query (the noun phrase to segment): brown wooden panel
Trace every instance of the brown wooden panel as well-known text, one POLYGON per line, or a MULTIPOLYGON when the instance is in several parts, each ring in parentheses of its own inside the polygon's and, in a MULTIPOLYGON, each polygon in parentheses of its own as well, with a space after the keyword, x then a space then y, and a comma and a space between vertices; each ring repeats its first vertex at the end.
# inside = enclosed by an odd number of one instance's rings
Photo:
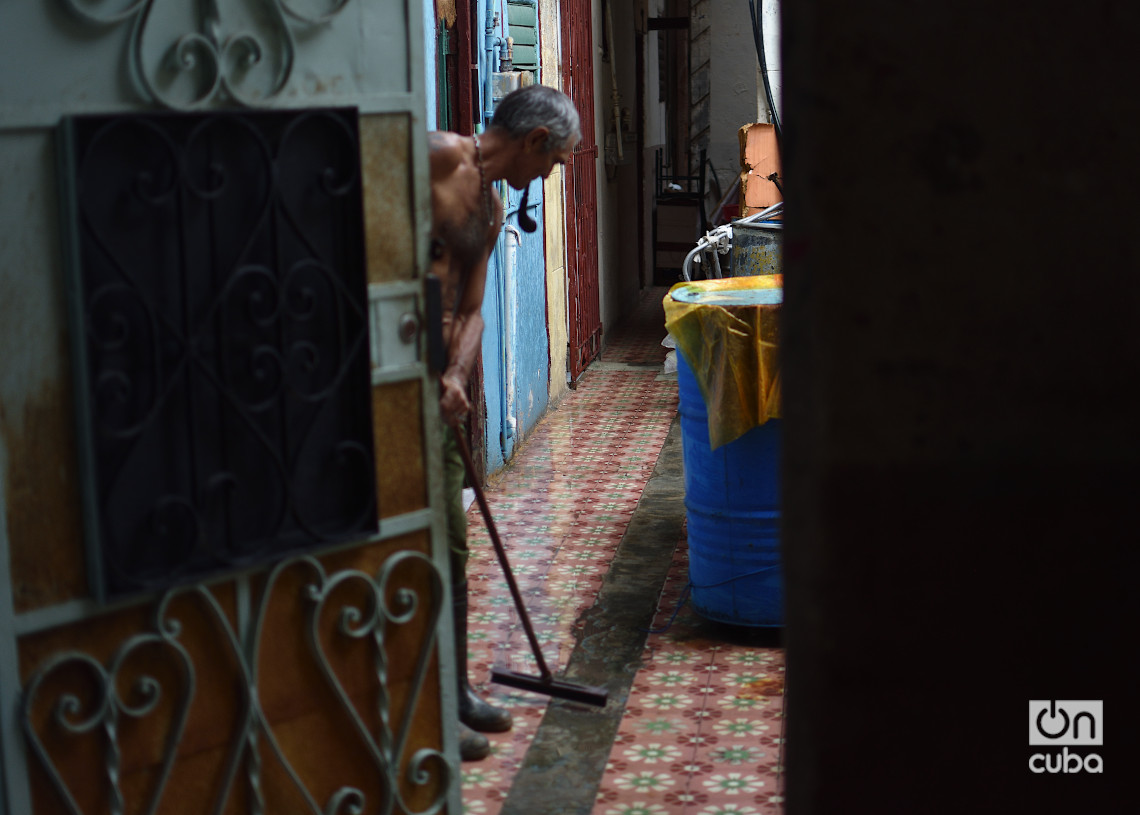
POLYGON ((409 163, 410 155, 409 117, 404 113, 367 115, 360 118, 361 161, 364 190, 364 210, 368 280, 373 283, 412 279, 415 272, 415 244, 413 226, 412 175, 409 163))
MULTIPOLYGON (((308 642, 302 637, 272 637, 264 640, 259 665, 259 695, 284 753, 320 802, 346 784, 360 788, 374 801, 382 789, 364 741, 311 659, 308 642)), ((438 663, 433 655, 423 685, 414 682, 415 659, 430 636, 425 602, 412 624, 391 629, 386 640, 387 676, 391 724, 395 729, 410 712, 414 717, 407 756, 424 747, 440 748, 438 663), (419 691, 414 711, 409 711, 410 690, 419 691)), ((377 669, 370 643, 335 635, 343 607, 368 608, 368 596, 360 582, 346 581, 330 598, 318 627, 330 662, 353 707, 372 733, 378 733, 382 724, 378 712, 377 669)), ((350 569, 375 577, 387 559, 400 551, 427 551, 427 535, 421 534, 320 558, 331 574, 350 569)), ((267 622, 271 630, 296 631, 305 622, 305 608, 296 602, 310 576, 305 568, 296 568, 277 589, 267 622)), ((422 563, 405 564, 394 576, 400 588, 409 588, 423 598, 431 595, 422 563)), ((389 604, 397 603, 393 589, 386 594, 389 604)), ((405 786, 405 794, 413 793, 413 787, 405 786)))
MULTIPOLYGON (((224 750, 239 709, 235 688, 235 661, 223 645, 224 629, 196 598, 186 596, 173 602, 168 617, 180 621, 179 641, 193 657, 196 688, 179 748, 179 760, 172 774, 168 796, 187 805, 186 811, 195 811, 192 801, 204 808, 209 799, 202 797, 204 772, 215 778, 224 760, 224 750), (183 769, 182 758, 194 756, 194 771, 183 769)), ((129 695, 133 682, 143 676, 155 677, 163 691, 156 712, 140 721, 124 718, 120 724, 123 793, 136 802, 153 784, 165 742, 175 722, 177 701, 187 688, 179 673, 174 652, 169 646, 153 645, 136 651, 120 673, 120 694, 129 695)), ((30 719, 69 788, 85 813, 103 811, 107 792, 103 775, 105 744, 100 730, 81 738, 66 736, 47 724, 56 704, 67 692, 86 702, 94 698, 95 673, 75 666, 53 674, 39 692, 30 719)), ((118 649, 130 638, 153 630, 154 605, 145 604, 20 638, 19 645, 21 677, 26 688, 33 674, 60 653, 82 652, 104 666, 109 665, 118 649)), ((37 813, 67 812, 39 762, 32 758, 29 763, 37 813)), ((214 592, 230 626, 235 618, 232 585, 221 585, 214 592)), ((74 720, 92 712, 89 704, 81 704, 74 720)))
POLYGON ((472 0, 456 0, 456 22, 455 26, 457 51, 455 84, 456 90, 453 129, 463 135, 471 135, 474 131, 474 125, 476 117, 478 70, 478 51, 477 40, 482 28, 474 23, 473 16, 478 9, 472 7, 472 0))
POLYGON ((693 248, 699 235, 700 219, 700 202, 694 199, 676 201, 662 200, 657 202, 657 211, 659 243, 687 243, 689 249, 693 248))
POLYGON ((388 517, 427 507, 427 495, 424 440, 421 407, 421 383, 417 380, 376 387, 373 392, 374 444, 379 500, 380 518, 388 517))
POLYGON ((75 451, 74 419, 70 384, 55 382, 28 396, 20 416, 11 415, 0 407, 0 430, 7 453, 6 498, 11 580, 15 609, 20 613, 85 596, 87 588, 75 451))
MULTIPOLYGON (((429 610, 442 582, 422 559, 408 559, 406 552, 428 553, 427 531, 322 556, 325 577, 307 560, 286 565, 272 585, 258 641, 255 684, 260 707, 281 750, 312 796, 322 804, 345 785, 360 788, 375 807, 386 782, 368 751, 368 739, 359 732, 314 659, 309 641, 315 588, 326 586, 328 577, 354 571, 358 577, 338 582, 328 596, 316 629, 330 667, 373 740, 381 731, 382 687, 371 637, 346 637, 339 630, 345 609, 360 609, 360 622, 368 622, 372 599, 370 583, 394 562, 385 598, 390 608, 399 607, 398 591, 412 590, 421 600, 409 623, 390 627, 384 639, 385 681, 393 730, 411 714, 409 740, 400 765, 421 748, 441 749, 440 687, 429 610), (415 681, 416 654, 429 653, 426 681, 415 681)), ((178 621, 177 640, 193 664, 195 689, 161 811, 211 812, 237 735, 244 732, 247 686, 229 636, 236 622, 234 586, 226 584, 212 589, 224 614, 220 620, 201 597, 193 592, 176 597, 163 619, 178 621)), ((138 701, 137 680, 154 676, 162 691, 154 711, 140 718, 119 717, 122 788, 128 811, 136 811, 157 779, 166 741, 178 720, 179 702, 187 687, 176 648, 162 642, 133 650, 116 683, 122 698, 138 701)), ((91 714, 98 692, 95 671, 74 660, 63 670, 51 672, 37 694, 30 720, 83 812, 104 811, 108 792, 103 769, 108 753, 101 727, 84 736, 66 735, 52 723, 59 702, 70 693, 80 702, 73 721, 91 714)), ((36 672, 61 654, 81 652, 103 666, 111 665, 118 650, 133 637, 155 631, 153 604, 146 604, 22 638, 19 644, 22 675, 26 686, 36 672)), ((261 787, 270 811, 299 811, 300 796, 271 748, 269 736, 259 735, 261 787)), ((35 813, 67 812, 38 760, 30 758, 35 813)), ((438 782, 414 789, 401 771, 403 791, 412 808, 424 808, 439 788, 438 782)), ((237 775, 226 812, 248 812, 244 764, 237 775)), ((251 614, 257 619, 268 575, 253 581, 251 614)))

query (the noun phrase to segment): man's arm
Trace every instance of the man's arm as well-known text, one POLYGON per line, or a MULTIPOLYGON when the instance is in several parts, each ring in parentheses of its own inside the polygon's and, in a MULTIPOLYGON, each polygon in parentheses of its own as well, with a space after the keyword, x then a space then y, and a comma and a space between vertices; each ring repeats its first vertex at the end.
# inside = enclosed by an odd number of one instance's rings
POLYGON ((497 239, 502 217, 501 206, 497 206, 494 225, 489 229, 485 249, 479 261, 473 266, 467 279, 458 308, 453 320, 448 353, 449 364, 441 379, 441 392, 440 405, 444 421, 450 424, 457 424, 467 415, 471 407, 467 394, 470 375, 480 350, 484 323, 481 313, 487 274, 488 259, 497 239))
MULTIPOLYGON (((461 307, 460 313, 456 314, 453 324, 448 354, 449 364, 441 378, 440 408, 444 421, 449 424, 457 424, 467 415, 471 406, 466 394, 470 375, 480 348, 482 332, 484 326, 479 307, 472 313, 464 314, 461 307)), ((482 288, 480 280, 480 301, 482 288)))

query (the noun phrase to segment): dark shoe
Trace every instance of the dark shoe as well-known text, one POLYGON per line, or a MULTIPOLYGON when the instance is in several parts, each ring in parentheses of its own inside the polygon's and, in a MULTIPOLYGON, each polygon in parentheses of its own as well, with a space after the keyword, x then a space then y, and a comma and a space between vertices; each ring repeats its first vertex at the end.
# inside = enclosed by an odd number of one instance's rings
POLYGON ((453 586, 454 629, 456 644, 456 670, 458 681, 459 716, 461 722, 474 730, 482 732, 503 732, 510 729, 513 723, 511 713, 504 708, 496 707, 479 698, 469 684, 467 672, 467 614, 468 610, 467 581, 453 586))
POLYGON ((479 698, 467 683, 463 683, 466 687, 461 687, 459 701, 460 721, 474 730, 481 732, 504 732, 511 729, 513 722, 510 712, 506 709, 494 706, 479 698))
POLYGON ((484 736, 475 732, 461 723, 459 727, 459 752, 462 761, 475 761, 485 759, 490 753, 490 741, 484 736))

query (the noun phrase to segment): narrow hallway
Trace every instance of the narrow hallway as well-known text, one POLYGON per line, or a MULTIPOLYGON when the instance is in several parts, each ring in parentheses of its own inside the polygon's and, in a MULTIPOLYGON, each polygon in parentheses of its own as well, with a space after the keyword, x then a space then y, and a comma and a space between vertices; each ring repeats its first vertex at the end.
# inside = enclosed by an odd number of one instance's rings
POLYGON ((487 498, 551 670, 571 681, 608 687, 610 704, 600 710, 488 683, 492 663, 535 674, 536 668, 476 505, 469 507, 471 604, 468 646, 472 680, 486 699, 511 708, 516 724, 509 733, 491 734, 492 756, 462 765, 464 811, 481 815, 591 813, 610 815, 777 815, 783 811, 782 759, 784 666, 779 630, 738 628, 702 620, 686 603, 687 564, 676 374, 664 374, 664 288, 648 288, 634 314, 612 334, 603 356, 532 433, 509 466, 488 483, 487 498))

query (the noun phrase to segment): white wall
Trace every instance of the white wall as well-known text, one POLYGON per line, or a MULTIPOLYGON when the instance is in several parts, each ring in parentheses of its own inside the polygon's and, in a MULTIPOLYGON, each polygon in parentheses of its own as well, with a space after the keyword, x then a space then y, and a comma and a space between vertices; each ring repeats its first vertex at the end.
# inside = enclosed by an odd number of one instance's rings
POLYGON ((600 307, 604 335, 612 330, 636 305, 640 289, 640 270, 638 266, 637 171, 636 140, 632 137, 623 141, 624 156, 617 165, 605 162, 607 138, 614 144, 612 101, 613 78, 612 71, 616 70, 620 107, 630 109, 632 129, 637 127, 636 103, 637 99, 636 76, 635 7, 621 0, 608 0, 613 27, 612 60, 603 60, 603 26, 606 2, 595 0, 594 51, 596 56, 594 72, 596 135, 600 155, 597 167, 600 307))
MULTIPOLYGON (((740 172, 740 153, 737 133, 741 126, 759 121, 768 121, 767 106, 754 43, 748 0, 718 0, 707 4, 711 33, 715 45, 710 54, 710 128, 708 157, 716 171, 722 191, 726 191, 740 172)), ((762 3, 756 2, 758 11, 762 3)))
MULTIPOLYGON (((561 166, 556 166, 544 183, 543 203, 546 262, 546 298, 550 364, 549 368, 548 397, 550 406, 556 404, 569 389, 566 381, 568 334, 567 295, 567 272, 565 239, 564 178, 561 166)), ((541 73, 543 83, 562 90, 561 35, 560 3, 556 0, 539 0, 540 44, 541 73)))
POLYGON ((437 86, 436 43, 437 38, 436 29, 437 25, 434 2, 424 1, 422 10, 423 18, 423 61, 424 65, 426 114, 425 119, 427 131, 436 130, 438 126, 437 115, 437 86))
MULTIPOLYGON (((646 34, 645 63, 645 81, 646 85, 645 100, 645 135, 644 142, 647 147, 664 144, 666 139, 665 124, 665 107, 663 102, 658 101, 659 69, 659 38, 656 31, 646 34)), ((649 0, 648 17, 658 17, 664 15, 664 0, 649 0)))

